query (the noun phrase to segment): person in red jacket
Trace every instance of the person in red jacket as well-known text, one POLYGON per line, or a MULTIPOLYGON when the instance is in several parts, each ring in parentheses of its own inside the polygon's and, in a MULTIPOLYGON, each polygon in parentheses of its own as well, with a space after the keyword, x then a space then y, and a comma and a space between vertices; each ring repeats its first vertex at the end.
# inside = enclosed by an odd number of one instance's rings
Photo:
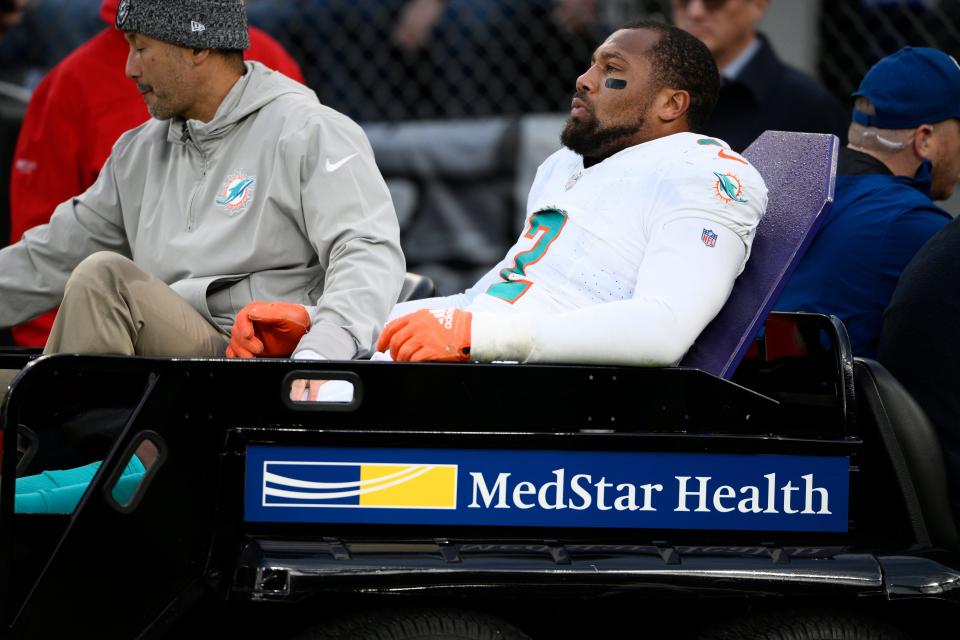
MULTIPOLYGON (((129 47, 121 32, 113 27, 120 0, 103 0, 100 15, 110 26, 78 48, 52 69, 38 86, 29 104, 15 150, 11 179, 11 243, 19 241, 26 230, 47 222, 58 204, 86 190, 95 181, 115 142, 121 134, 140 125, 150 117, 142 97, 123 73, 129 47)), ((249 27, 250 46, 244 58, 257 61, 303 83, 301 70, 295 60, 270 36, 254 27, 249 27)), ((52 311, 11 330, 15 341, 20 346, 44 347, 56 312, 52 311)))

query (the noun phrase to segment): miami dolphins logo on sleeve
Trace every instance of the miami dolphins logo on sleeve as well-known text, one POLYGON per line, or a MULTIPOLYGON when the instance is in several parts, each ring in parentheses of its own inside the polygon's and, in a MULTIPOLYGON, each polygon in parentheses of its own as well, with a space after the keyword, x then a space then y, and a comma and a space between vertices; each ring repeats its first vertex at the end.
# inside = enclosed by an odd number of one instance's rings
POLYGON ((719 158, 733 161, 748 165, 749 163, 737 154, 726 148, 717 140, 709 138, 697 139, 697 144, 704 146, 715 146, 719 148, 717 155, 719 158))
POLYGON ((717 197, 725 203, 734 202, 745 203, 749 200, 741 198, 743 189, 741 180, 737 176, 732 173, 728 173, 722 174, 714 171, 713 175, 717 178, 714 184, 714 190, 717 197))
POLYGON ((214 200, 217 205, 227 210, 230 215, 234 215, 245 210, 252 200, 254 192, 255 177, 245 176, 242 171, 236 171, 229 176, 220 191, 220 195, 214 200))

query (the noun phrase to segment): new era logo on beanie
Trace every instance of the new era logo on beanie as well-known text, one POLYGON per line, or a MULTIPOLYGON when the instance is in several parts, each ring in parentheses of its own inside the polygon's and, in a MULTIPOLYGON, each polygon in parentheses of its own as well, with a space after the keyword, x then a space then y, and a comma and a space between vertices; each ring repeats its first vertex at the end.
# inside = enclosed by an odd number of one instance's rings
POLYGON ((242 0, 122 0, 117 11, 116 28, 126 32, 135 32, 173 44, 192 48, 228 50, 246 50, 249 46, 246 11, 242 0))
POLYGON ((129 9, 130 0, 122 0, 118 8, 116 20, 118 27, 123 23, 124 23, 128 15, 129 9))

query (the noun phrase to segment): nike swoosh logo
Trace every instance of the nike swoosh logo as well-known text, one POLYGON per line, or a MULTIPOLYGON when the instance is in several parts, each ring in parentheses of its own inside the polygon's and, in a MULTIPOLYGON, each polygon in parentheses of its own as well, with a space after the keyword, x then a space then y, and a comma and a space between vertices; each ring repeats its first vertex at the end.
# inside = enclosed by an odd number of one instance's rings
POLYGON ((736 155, 727 154, 726 150, 721 148, 718 152, 718 156, 722 158, 739 162, 745 164, 749 163, 736 155))
POLYGON ((331 173, 336 171, 354 157, 358 155, 358 153, 355 153, 335 163, 331 163, 329 159, 326 160, 325 167, 326 172, 331 173))

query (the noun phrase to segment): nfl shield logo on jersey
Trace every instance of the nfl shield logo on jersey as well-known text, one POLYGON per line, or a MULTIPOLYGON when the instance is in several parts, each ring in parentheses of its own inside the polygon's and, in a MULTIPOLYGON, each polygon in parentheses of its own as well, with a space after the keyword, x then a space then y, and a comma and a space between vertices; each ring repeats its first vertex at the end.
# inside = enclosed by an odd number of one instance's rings
POLYGON ((718 236, 713 230, 703 229, 701 237, 702 242, 708 247, 715 247, 718 236))

